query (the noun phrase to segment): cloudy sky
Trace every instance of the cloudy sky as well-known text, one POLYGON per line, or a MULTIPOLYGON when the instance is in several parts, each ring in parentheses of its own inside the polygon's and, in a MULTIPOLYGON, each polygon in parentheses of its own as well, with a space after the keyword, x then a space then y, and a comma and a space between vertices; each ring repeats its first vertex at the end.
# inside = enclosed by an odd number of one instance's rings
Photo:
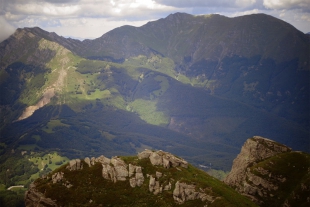
POLYGON ((180 12, 185 12, 194 15, 216 13, 231 17, 254 13, 265 13, 281 19, 291 24, 304 33, 310 32, 310 0, 0 0, 0 41, 4 40, 18 28, 38 26, 45 30, 56 33, 63 36, 81 39, 91 39, 99 37, 103 34, 114 28, 124 25, 140 26, 150 21, 165 17, 171 13, 180 12))

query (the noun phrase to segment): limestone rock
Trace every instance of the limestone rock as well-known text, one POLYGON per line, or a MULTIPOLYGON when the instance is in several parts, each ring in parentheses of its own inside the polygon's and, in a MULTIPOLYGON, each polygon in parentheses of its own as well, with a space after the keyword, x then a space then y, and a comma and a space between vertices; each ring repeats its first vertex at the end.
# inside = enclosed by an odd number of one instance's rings
POLYGON ((163 162, 162 157, 163 156, 161 156, 156 152, 152 152, 152 153, 149 158, 151 163, 153 164, 151 165, 162 165, 163 162))
POLYGON ((89 157, 85 157, 87 158, 84 158, 85 163, 90 167, 91 167, 91 161, 89 157))
POLYGON ((149 185, 149 191, 152 192, 154 191, 155 184, 156 180, 155 182, 155 177, 150 176, 149 185))
POLYGON ((112 165, 113 164, 116 174, 116 179, 120 181, 125 181, 128 176, 127 164, 121 159, 117 157, 113 157, 111 160, 112 165))
POLYGON ((92 157, 90 161, 91 165, 94 165, 95 163, 96 158, 94 157, 92 157))
POLYGON ((137 186, 136 178, 131 178, 129 179, 130 185, 132 188, 133 188, 137 186))
POLYGON ((131 177, 134 175, 136 167, 135 165, 129 164, 128 176, 131 177))
POLYGON ((136 185, 140 187, 144 182, 144 176, 142 172, 142 168, 139 166, 137 167, 136 168, 136 173, 135 177, 136 181, 136 185))
POLYGON ((137 154, 139 155, 137 155, 139 159, 142 159, 149 158, 152 153, 152 151, 147 149, 146 148, 143 152, 139 153, 137 154))
POLYGON ((173 197, 176 202, 180 204, 184 203, 185 201, 199 199, 203 198, 202 194, 198 192, 195 191, 195 187, 194 185, 190 185, 177 181, 175 185, 175 188, 173 192, 173 197))
POLYGON ((83 166, 80 159, 74 159, 70 161, 69 162, 69 166, 68 164, 67 169, 69 169, 71 171, 83 169, 83 166))
POLYGON ((175 167, 181 167, 186 168, 188 167, 188 163, 186 161, 171 154, 170 153, 159 150, 160 151, 153 152, 149 150, 146 150, 138 154, 139 159, 142 159, 149 158, 152 165, 161 165, 166 168, 175 167))
POLYGON ((53 175, 52 176, 52 182, 55 183, 60 182, 63 178, 64 173, 62 172, 58 172, 53 175))
POLYGON ((168 191, 166 190, 171 190, 172 186, 170 181, 167 185, 165 185, 163 190, 168 191))
POLYGON ((108 164, 102 164, 102 174, 103 178, 113 181, 115 183, 117 180, 116 173, 114 167, 113 167, 108 164))
POLYGON ((156 178, 158 178, 162 177, 162 173, 157 171, 156 172, 156 178))
POLYGON ((36 190, 36 187, 34 183, 30 184, 29 189, 25 194, 25 206, 28 207, 58 207, 58 205, 52 199, 48 198, 47 198, 41 193, 36 190))
POLYGON ((102 164, 110 164, 111 160, 108 158, 102 155, 94 160, 96 161, 94 162, 98 162, 102 164))
MULTIPOLYGON (((224 182, 229 185, 235 188, 239 192, 249 197, 253 201, 260 204, 261 202, 257 196, 261 197, 265 197, 273 191, 277 191, 278 187, 264 178, 256 175, 251 172, 250 167, 255 164, 263 160, 281 153, 287 152, 291 152, 291 149, 283 145, 268 139, 259 136, 255 136, 252 138, 247 140, 243 146, 240 153, 233 162, 232 170, 225 179, 224 182)), ((269 179, 272 175, 268 170, 258 167, 257 172, 269 179)), ((287 178, 280 177, 278 178, 274 178, 284 182, 287 178)))

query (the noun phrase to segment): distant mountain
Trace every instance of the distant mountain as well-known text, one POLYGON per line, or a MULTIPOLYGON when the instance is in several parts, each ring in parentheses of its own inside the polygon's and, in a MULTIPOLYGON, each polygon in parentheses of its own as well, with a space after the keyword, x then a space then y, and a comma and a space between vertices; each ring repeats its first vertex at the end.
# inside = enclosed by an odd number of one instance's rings
POLYGON ((260 14, 231 18, 218 15, 194 16, 182 13, 177 13, 139 27, 124 26, 113 30, 94 40, 86 40, 82 41, 61 37, 38 28, 29 28, 19 29, 11 36, 0 44, 0 155, 0 182, 8 187, 15 184, 29 184, 41 171, 45 173, 55 168, 53 161, 45 168, 39 167, 38 160, 29 161, 26 155, 32 153, 35 158, 57 151, 63 159, 91 156, 97 157, 104 153, 106 156, 135 154, 143 149, 161 149, 182 157, 195 165, 210 166, 219 170, 229 170, 233 159, 246 139, 255 135, 269 137, 294 149, 309 152, 310 75, 309 62, 309 35, 303 34, 287 23, 268 15, 260 14), (6 173, 9 168, 10 174, 6 173))

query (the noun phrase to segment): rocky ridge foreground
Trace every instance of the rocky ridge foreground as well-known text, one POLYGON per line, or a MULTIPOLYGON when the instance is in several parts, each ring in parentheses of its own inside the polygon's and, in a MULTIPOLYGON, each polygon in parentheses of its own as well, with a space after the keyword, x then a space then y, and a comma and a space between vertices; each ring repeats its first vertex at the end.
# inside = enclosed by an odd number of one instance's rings
POLYGON ((231 171, 225 179, 224 182, 229 185, 261 206, 310 206, 310 155, 302 152, 294 152, 288 147, 268 139, 259 136, 255 136, 252 138, 247 140, 243 146, 240 153, 234 161, 231 171))
POLYGON ((26 207, 39 206, 74 206, 78 204, 88 206, 105 206, 109 205, 118 206, 148 206, 152 204, 154 206, 172 206, 176 205, 189 206, 207 206, 218 205, 218 203, 229 204, 235 203, 236 206, 250 206, 254 205, 250 201, 236 193, 221 182, 209 176, 204 172, 193 167, 184 160, 164 151, 157 151, 145 150, 137 155, 137 157, 113 157, 110 159, 102 155, 97 158, 90 158, 86 157, 84 160, 76 159, 72 160, 66 165, 53 172, 47 176, 36 180, 25 194, 25 201, 26 207), (225 188, 228 194, 227 198, 218 193, 220 191, 216 188, 225 188))

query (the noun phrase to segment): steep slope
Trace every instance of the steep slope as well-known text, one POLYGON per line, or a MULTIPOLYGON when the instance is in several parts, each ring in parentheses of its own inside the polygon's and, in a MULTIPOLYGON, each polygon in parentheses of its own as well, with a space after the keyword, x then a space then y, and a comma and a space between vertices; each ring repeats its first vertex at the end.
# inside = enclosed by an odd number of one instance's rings
POLYGON ((88 40, 84 41, 87 50, 79 52, 85 56, 98 56, 96 57, 110 56, 116 59, 120 59, 140 55, 149 55, 152 50, 172 59, 179 65, 183 65, 183 62, 189 66, 201 60, 216 61, 222 61, 224 57, 236 56, 249 58, 258 55, 265 59, 271 58, 281 62, 301 57, 300 68, 309 69, 309 61, 305 52, 308 48, 308 38, 302 33, 287 23, 273 17, 263 14, 257 14, 231 18, 219 15, 207 15, 195 16, 184 13, 174 13, 165 18, 152 22, 150 22, 139 28, 128 26, 121 27, 113 30, 94 40, 88 40), (284 52, 290 47, 290 52, 284 52), (135 53, 132 49, 137 49, 135 53), (136 47, 139 44, 141 48, 136 47), (289 43, 293 40, 293 44, 289 43))
MULTIPOLYGON (((282 20, 263 14, 255 14, 232 18, 228 18, 220 15, 210 15, 194 16, 183 13, 176 13, 138 28, 129 26, 124 26, 113 30, 94 40, 87 40, 83 42, 83 48, 75 52, 87 58, 108 60, 122 62, 131 57, 142 55, 149 57, 156 55, 172 59, 175 65, 172 77, 177 78, 181 73, 189 78, 192 85, 205 88, 209 93, 223 97, 236 100, 276 114, 280 116, 297 122, 307 127, 309 119, 304 115, 310 113, 309 86, 310 67, 309 56, 309 37, 282 20)), ((189 83, 180 77, 180 81, 189 83)))
POLYGON ((25 196, 25 202, 26 206, 34 206, 40 203, 41 206, 74 206, 78 205, 89 206, 206 206, 256 206, 248 200, 231 189, 221 182, 211 177, 204 172, 193 167, 184 160, 166 152, 146 150, 133 157, 113 157, 110 159, 103 156, 96 158, 86 158, 83 160, 78 159, 72 160, 67 164, 44 177, 37 180, 33 183, 25 196))
POLYGON ((225 179, 224 182, 234 188, 239 192, 249 197, 261 206, 309 206, 309 197, 310 190, 309 186, 310 178, 310 155, 302 152, 295 152, 283 145, 262 137, 256 136, 247 140, 243 146, 240 153, 234 161, 231 171, 225 179))

